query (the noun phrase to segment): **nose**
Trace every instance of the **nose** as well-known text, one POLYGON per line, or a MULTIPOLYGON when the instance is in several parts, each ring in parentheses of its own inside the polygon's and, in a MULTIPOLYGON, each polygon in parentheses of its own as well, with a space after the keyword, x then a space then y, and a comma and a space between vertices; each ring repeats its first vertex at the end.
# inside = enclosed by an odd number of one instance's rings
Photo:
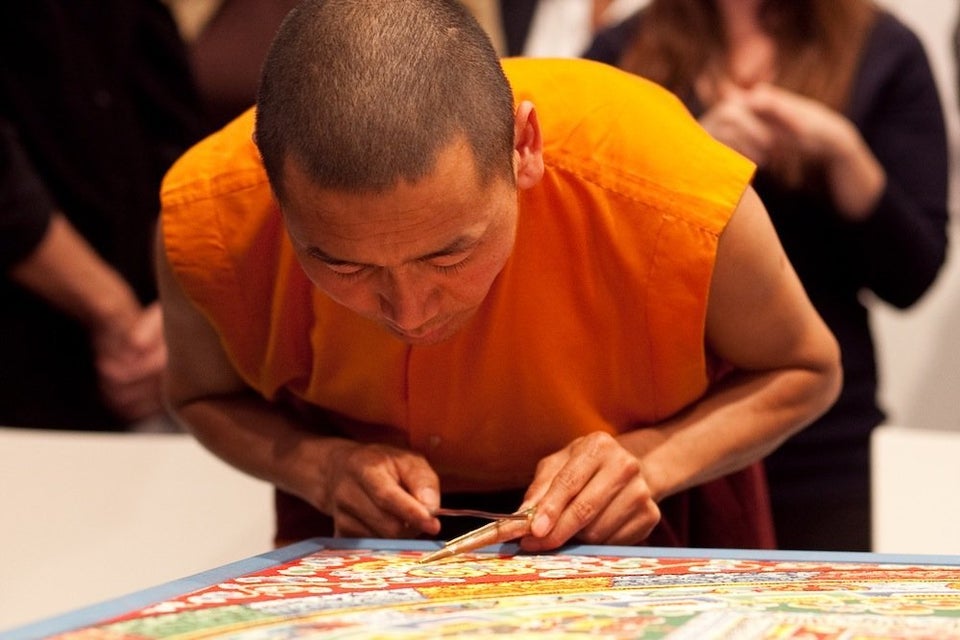
POLYGON ((424 275, 416 273, 412 268, 404 266, 398 269, 384 269, 381 288, 378 294, 380 311, 383 317, 403 331, 411 331, 421 327, 438 314, 439 308, 439 293, 424 275))

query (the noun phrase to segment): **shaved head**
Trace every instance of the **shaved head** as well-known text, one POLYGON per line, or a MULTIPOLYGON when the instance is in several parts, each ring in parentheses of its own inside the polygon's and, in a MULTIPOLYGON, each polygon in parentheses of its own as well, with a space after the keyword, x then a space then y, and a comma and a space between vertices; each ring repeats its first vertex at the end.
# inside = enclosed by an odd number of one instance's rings
POLYGON ((364 192, 383 192, 403 180, 415 183, 433 170, 439 150, 463 135, 472 151, 482 182, 496 176, 512 180, 513 95, 488 36, 457 0, 308 0, 298 5, 284 20, 265 61, 258 95, 255 138, 274 191, 284 201, 283 170, 288 159, 296 162, 319 187, 364 192))

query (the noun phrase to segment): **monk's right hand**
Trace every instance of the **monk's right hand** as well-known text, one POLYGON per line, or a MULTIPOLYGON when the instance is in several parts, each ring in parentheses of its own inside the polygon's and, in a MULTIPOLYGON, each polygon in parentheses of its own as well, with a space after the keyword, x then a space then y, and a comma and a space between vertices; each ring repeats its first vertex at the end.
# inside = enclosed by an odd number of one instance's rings
POLYGON ((439 478, 424 457, 412 451, 392 446, 345 441, 329 456, 325 471, 326 491, 319 508, 333 518, 335 535, 342 537, 410 538, 423 534, 434 535, 439 532, 440 523, 432 514, 439 506, 439 478))

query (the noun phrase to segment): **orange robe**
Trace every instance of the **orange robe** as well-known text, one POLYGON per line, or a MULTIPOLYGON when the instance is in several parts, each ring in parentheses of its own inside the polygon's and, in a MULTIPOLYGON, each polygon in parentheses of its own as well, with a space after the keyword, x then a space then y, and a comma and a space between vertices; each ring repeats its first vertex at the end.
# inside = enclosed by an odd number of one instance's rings
MULTIPOLYGON (((526 487, 539 460, 580 436, 600 429, 614 434, 664 420, 700 399, 715 376, 704 343, 706 304, 718 239, 755 170, 750 162, 709 138, 672 95, 636 77, 588 61, 516 59, 503 62, 517 100, 530 100, 536 106, 544 137, 545 178, 534 188, 521 191, 516 247, 476 315, 453 338, 434 346, 410 346, 335 303, 313 287, 297 263, 252 140, 252 111, 191 150, 170 172, 163 187, 163 228, 168 256, 179 282, 220 334, 226 353, 244 380, 266 398, 326 410, 342 431, 356 438, 401 443, 424 454, 439 473, 444 490, 497 491, 526 487)), ((745 501, 764 508, 762 490, 745 501)), ((684 544, 694 540, 683 531, 671 542, 684 544)), ((746 539, 740 546, 762 546, 746 539)))

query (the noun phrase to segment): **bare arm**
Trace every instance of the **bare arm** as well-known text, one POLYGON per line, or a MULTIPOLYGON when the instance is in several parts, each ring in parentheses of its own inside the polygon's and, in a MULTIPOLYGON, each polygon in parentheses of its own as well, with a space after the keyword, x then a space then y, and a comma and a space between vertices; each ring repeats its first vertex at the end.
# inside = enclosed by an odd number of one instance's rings
POLYGON ((140 306, 125 280, 105 263, 62 215, 54 213, 42 241, 29 256, 11 269, 11 278, 94 331, 102 327, 127 325, 137 315, 140 306))
POLYGON ((774 230, 756 194, 749 189, 721 237, 707 314, 706 348, 733 366, 735 370, 688 410, 654 427, 642 428, 615 438, 600 432, 581 438, 541 462, 523 506, 538 505, 531 536, 523 541, 528 550, 554 548, 574 536, 591 543, 632 544, 644 539, 660 519, 656 503, 669 495, 742 468, 766 455, 791 435, 818 417, 836 400, 841 380, 839 352, 834 338, 815 311, 782 250, 774 230))
POLYGON ((107 401, 118 414, 132 420, 148 416, 160 410, 159 377, 167 355, 163 343, 159 305, 144 309, 123 277, 104 261, 62 215, 54 214, 40 243, 29 256, 11 268, 10 278, 84 325, 88 330, 97 358, 101 389, 107 401))
POLYGON ((771 452, 788 437, 810 423, 830 407, 839 393, 841 378, 839 351, 835 339, 809 302, 801 284, 788 261, 760 201, 751 188, 745 196, 721 238, 707 316, 707 348, 734 367, 736 371, 688 411, 652 429, 645 429, 623 436, 624 445, 638 453, 654 495, 658 499, 741 468, 771 452))
POLYGON ((429 512, 440 505, 436 475, 423 458, 411 452, 380 445, 362 445, 346 439, 306 430, 292 413, 256 394, 241 378, 229 360, 213 327, 188 299, 174 277, 158 233, 157 266, 161 300, 164 307, 169 360, 164 379, 164 393, 171 412, 208 449, 234 467, 300 497, 334 518, 337 533, 343 535, 392 537, 439 530, 439 523, 429 512))

